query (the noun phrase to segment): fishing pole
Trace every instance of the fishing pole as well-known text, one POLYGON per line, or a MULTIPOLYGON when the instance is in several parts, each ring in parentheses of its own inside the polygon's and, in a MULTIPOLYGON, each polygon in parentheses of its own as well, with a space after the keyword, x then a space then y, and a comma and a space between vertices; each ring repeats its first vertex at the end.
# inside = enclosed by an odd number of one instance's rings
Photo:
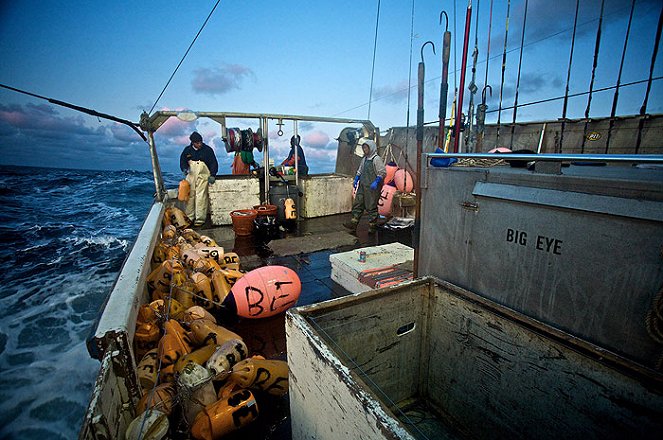
POLYGON ((475 43, 473 52, 472 77, 468 89, 470 92, 470 97, 468 109, 468 135, 465 139, 466 143, 466 150, 473 153, 475 149, 473 132, 472 128, 474 119, 474 97, 478 89, 476 85, 476 67, 478 59, 478 31, 479 19, 480 1, 477 0, 475 31, 475 43))
POLYGON ((643 103, 640 109, 640 118, 638 126, 638 137, 637 135, 635 153, 638 154, 641 142, 641 136, 647 109, 649 95, 651 90, 652 78, 657 56, 663 25, 663 9, 662 7, 659 17, 655 40, 650 67, 649 77, 643 103))
POLYGON ((0 87, 20 93, 40 99, 46 100, 50 103, 68 108, 94 116, 99 117, 121 123, 130 127, 147 143, 147 138, 139 128, 139 124, 107 114, 98 112, 94 110, 82 107, 62 101, 50 98, 29 92, 6 85, 0 83, 0 87))
MULTIPOLYGON (((421 167, 422 169, 421 159, 423 147, 424 117, 424 92, 425 70, 423 52, 426 45, 430 44, 435 55, 435 47, 433 42, 428 41, 421 46, 421 61, 418 67, 418 99, 417 122, 416 138, 417 158, 417 164, 415 184, 416 204, 416 208, 414 234, 414 239, 418 244, 420 230, 421 208, 421 192, 420 188, 421 182, 421 167)), ((418 245, 415 249, 415 253, 413 271, 416 277, 418 273, 418 245)))
POLYGON ((585 111, 585 122, 583 131, 583 135, 581 147, 581 155, 584 151, 586 142, 587 131, 589 123, 589 116, 591 104, 593 87, 598 60, 599 50, 600 46, 602 25, 604 13, 604 6, 605 0, 601 0, 601 7, 596 37, 593 65, 589 88, 589 92, 586 110, 585 111))
POLYGON ((495 147, 499 146, 500 126, 504 85, 507 54, 508 30, 509 23, 510 7, 511 2, 512 1, 508 0, 507 5, 506 17, 505 26, 505 32, 504 47, 502 61, 501 79, 500 88, 498 111, 497 119, 496 136, 496 140, 495 147))
POLYGON ((466 12, 466 17, 464 37, 462 59, 460 77, 460 82, 458 92, 458 99, 456 105, 456 113, 457 119, 454 128, 454 153, 459 152, 458 148, 460 133, 462 122, 462 109, 465 77, 467 61, 467 55, 471 23, 472 9, 472 1, 469 0, 466 12))
POLYGON ((482 91, 482 102, 477 106, 476 143, 476 150, 481 151, 483 142, 485 125, 485 117, 488 107, 486 103, 486 95, 485 91, 488 86, 492 97, 492 88, 488 84, 488 77, 490 54, 490 44, 492 25, 493 0, 491 0, 490 4, 489 21, 487 45, 486 63, 484 83, 484 87, 482 91))
POLYGON ((522 60, 523 52, 524 41, 526 28, 526 24, 528 5, 528 0, 525 0, 524 14, 523 19, 523 25, 520 48, 518 69, 516 86, 515 93, 512 124, 511 129, 510 149, 513 149, 513 142, 516 122, 518 103, 519 87, 521 75, 522 60))
POLYGON ((635 0, 632 0, 629 18, 625 35, 624 44, 620 64, 612 106, 605 148, 605 154, 608 154, 612 130, 614 126, 614 122, 618 100, 619 90, 623 68, 627 47, 631 27, 635 4, 635 0))
POLYGON ((574 51, 578 17, 579 4, 579 0, 576 0, 576 5, 575 14, 571 44, 570 50, 570 54, 568 66, 566 83, 564 99, 562 113, 562 120, 560 132, 559 148, 559 152, 561 152, 563 148, 563 140, 566 121, 568 101, 569 95, 569 88, 571 72, 572 63, 574 51))
POLYGON ((439 116, 438 147, 441 151, 444 147, 446 112, 448 93, 448 72, 450 53, 451 34, 448 29, 448 14, 443 10, 440 14, 440 24, 441 24, 443 14, 446 19, 445 31, 443 35, 442 69, 442 73, 440 93, 439 116))

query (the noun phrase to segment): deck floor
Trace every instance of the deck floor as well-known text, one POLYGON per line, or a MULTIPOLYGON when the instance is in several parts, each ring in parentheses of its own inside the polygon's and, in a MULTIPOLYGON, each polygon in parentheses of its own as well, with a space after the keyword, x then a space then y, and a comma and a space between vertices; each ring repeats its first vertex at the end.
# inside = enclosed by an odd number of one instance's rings
MULTIPOLYGON (((249 236, 236 236, 231 226, 199 228, 198 232, 211 237, 227 252, 236 252, 240 258, 240 268, 246 272, 265 265, 282 265, 294 270, 298 275, 302 284, 302 289, 297 305, 307 305, 351 294, 346 289, 331 279, 330 255, 355 249, 397 242, 412 246, 411 230, 396 232, 379 227, 376 234, 369 234, 366 216, 362 219, 355 234, 351 234, 342 225, 351 218, 349 213, 310 219, 303 219, 293 225, 292 230, 280 231, 272 238, 255 235, 249 236)), ((261 355, 266 358, 286 360, 285 313, 269 318, 252 320, 232 318, 223 323, 242 336, 252 355, 261 355)), ((291 438, 288 395, 281 398, 260 395, 260 418, 256 422, 232 435, 228 439, 251 438, 285 440, 291 438)))

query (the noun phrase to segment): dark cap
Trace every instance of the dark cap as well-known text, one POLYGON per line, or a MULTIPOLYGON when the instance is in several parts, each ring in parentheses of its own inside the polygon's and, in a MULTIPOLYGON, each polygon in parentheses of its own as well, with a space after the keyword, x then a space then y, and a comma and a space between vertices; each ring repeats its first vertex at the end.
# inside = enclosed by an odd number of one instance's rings
POLYGON ((192 143, 198 142, 202 142, 203 140, 202 136, 199 133, 194 131, 190 136, 189 138, 192 143))

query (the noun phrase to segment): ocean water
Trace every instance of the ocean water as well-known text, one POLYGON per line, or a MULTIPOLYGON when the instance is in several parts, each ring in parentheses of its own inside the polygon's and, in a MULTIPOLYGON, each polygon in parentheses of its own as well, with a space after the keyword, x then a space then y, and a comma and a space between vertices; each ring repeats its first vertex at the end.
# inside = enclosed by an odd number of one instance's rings
MULTIPOLYGON (((151 172, 125 171, 92 171, 0 166, 0 329, 0 439, 71 439, 77 437, 99 366, 99 361, 89 357, 85 343, 101 307, 152 203, 154 188, 151 172)), ((165 175, 167 187, 175 187, 178 176, 165 175)))

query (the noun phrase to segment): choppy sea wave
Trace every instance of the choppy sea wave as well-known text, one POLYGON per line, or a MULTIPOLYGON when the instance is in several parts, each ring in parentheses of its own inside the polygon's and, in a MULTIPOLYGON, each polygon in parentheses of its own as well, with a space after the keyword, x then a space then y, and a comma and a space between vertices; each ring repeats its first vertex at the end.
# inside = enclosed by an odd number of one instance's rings
MULTIPOLYGON (((71 439, 77 436, 100 363, 88 356, 85 340, 150 207, 155 192, 151 172, 125 171, 90 171, 0 166, 0 265, 0 353, 0 438, 23 439, 71 439)), ((175 185, 176 175, 166 176, 170 187, 175 185)))

